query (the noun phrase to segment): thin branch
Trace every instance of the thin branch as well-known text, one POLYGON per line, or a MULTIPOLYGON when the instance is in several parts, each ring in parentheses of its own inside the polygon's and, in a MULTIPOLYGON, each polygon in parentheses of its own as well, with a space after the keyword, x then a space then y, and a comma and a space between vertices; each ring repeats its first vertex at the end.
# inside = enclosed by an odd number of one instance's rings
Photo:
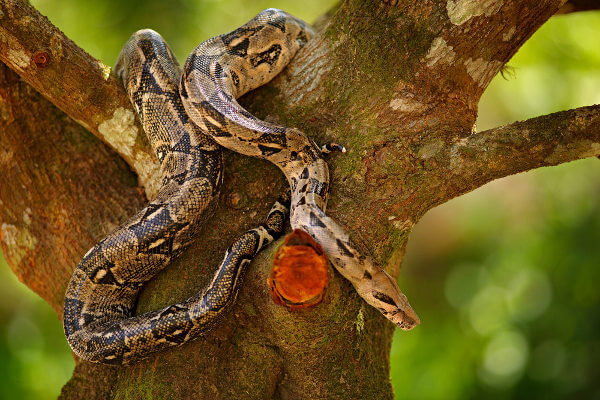
POLYGON ((453 172, 456 185, 463 194, 495 179, 545 166, 552 166, 571 161, 600 155, 600 104, 546 115, 473 134, 450 147, 450 168, 453 172))
POLYGON ((557 14, 566 14, 576 12, 585 11, 596 10, 600 9, 600 0, 570 0, 560 8, 557 14))
POLYGON ((110 68, 93 58, 69 39, 45 17, 24 0, 7 0, 0 3, 0 59, 49 100, 76 121, 117 151, 138 174, 140 182, 146 189, 148 195, 155 193, 159 179, 158 164, 149 146, 143 131, 135 119, 132 107, 120 83, 110 75, 110 68))
POLYGON ((436 67, 444 67, 444 62, 452 61, 465 65, 467 86, 474 85, 473 90, 480 95, 503 66, 517 51, 529 37, 557 11, 565 0, 503 0, 501 1, 478 1, 470 2, 448 1, 445 8, 449 23, 445 24, 438 36, 436 46, 432 47, 428 55, 428 63, 432 63, 436 67), (529 12, 522 12, 525 8, 529 12))

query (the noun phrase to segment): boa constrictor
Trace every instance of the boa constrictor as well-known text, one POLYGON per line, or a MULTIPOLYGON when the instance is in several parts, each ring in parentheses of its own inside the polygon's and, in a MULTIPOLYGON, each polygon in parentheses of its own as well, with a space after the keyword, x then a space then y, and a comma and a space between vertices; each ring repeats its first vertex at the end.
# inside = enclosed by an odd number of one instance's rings
POLYGON ((145 208, 89 251, 76 268, 66 293, 64 325, 67 338, 75 353, 86 360, 111 364, 126 364, 170 346, 179 345, 208 330, 234 300, 246 265, 255 254, 282 232, 288 197, 276 202, 263 226, 247 232, 229 248, 211 283, 199 294, 182 303, 133 317, 137 295, 142 285, 164 267, 189 243, 197 227, 214 204, 221 180, 222 162, 219 145, 240 153, 269 160, 283 171, 291 187, 290 219, 292 227, 306 231, 320 243, 334 267, 353 284, 360 296, 402 329, 410 329, 420 322, 395 282, 372 258, 361 255, 340 226, 324 213, 329 185, 328 167, 322 156, 337 146, 327 145, 321 149, 300 130, 275 125, 257 119, 240 106, 235 99, 270 80, 279 73, 313 34, 312 28, 302 21, 280 10, 267 9, 233 32, 210 39, 200 44, 188 58, 182 73, 170 50, 160 35, 150 30, 136 31, 121 51, 115 70, 121 77, 162 167, 163 184, 156 198, 145 208))

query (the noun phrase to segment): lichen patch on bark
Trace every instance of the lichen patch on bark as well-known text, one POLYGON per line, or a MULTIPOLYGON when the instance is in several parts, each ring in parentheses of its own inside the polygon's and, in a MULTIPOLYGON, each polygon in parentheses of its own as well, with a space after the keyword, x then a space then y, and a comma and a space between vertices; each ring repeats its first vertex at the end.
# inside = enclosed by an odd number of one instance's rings
POLYGON ((133 147, 137 138, 138 130, 135 124, 135 117, 132 111, 119 106, 114 112, 112 118, 104 121, 98 125, 98 130, 112 147, 116 149, 118 152, 131 157, 133 147))
POLYGON ((9 48, 8 51, 8 58, 12 60, 17 66, 24 69, 24 68, 29 67, 28 66, 30 62, 30 58, 27 54, 26 52, 21 49, 17 49, 9 48))
POLYGON ((52 49, 52 55, 56 62, 61 62, 65 56, 64 51, 62 39, 62 36, 56 33, 51 36, 50 40, 50 44, 49 48, 52 49))
POLYGON ((443 140, 437 139, 427 143, 420 148, 418 152, 418 156, 423 159, 428 159, 434 156, 444 149, 445 144, 443 140))
POLYGON ((472 18, 483 14, 489 16, 499 11, 504 2, 496 0, 448 0, 446 7, 449 19, 454 25, 461 25, 472 18))
POLYGON ((7 252, 7 256, 10 260, 12 265, 19 265, 22 260, 27 254, 27 253, 35 248, 38 242, 37 238, 31 234, 29 230, 25 228, 20 228, 12 224, 3 223, 0 228, 3 240, 5 244, 4 248, 7 252))
POLYGON ((27 52, 23 47, 13 36, 0 32, 0 43, 6 46, 7 56, 8 60, 16 67, 22 70, 28 67, 31 61, 30 57, 27 52))
POLYGON ((500 69, 502 65, 502 62, 494 60, 489 61, 482 58, 478 58, 474 60, 472 58, 468 58, 464 63, 468 73, 471 77, 481 88, 485 88, 500 69))
POLYGON ((27 207, 23 212, 23 216, 22 217, 23 221, 26 225, 30 225, 31 223, 31 217, 33 212, 32 212, 31 208, 27 207))
POLYGON ((110 76, 111 68, 100 61, 98 61, 98 67, 99 65, 101 72, 102 70, 102 75, 104 79, 104 80, 108 80, 110 76))
MULTIPOLYGON (((104 121, 98 125, 98 131, 111 146, 120 154, 125 157, 133 170, 138 174, 138 178, 140 185, 144 187, 147 198, 153 198, 160 187, 160 170, 158 164, 150 154, 138 148, 136 142, 138 139, 138 130, 134 113, 130 110, 123 107, 118 107, 113 113, 112 118, 104 121)), ((102 64, 104 73, 110 73, 110 69, 102 64)))
POLYGON ((355 321, 354 323, 356 328, 356 333, 360 335, 364 334, 365 332, 365 324, 364 307, 364 303, 360 308, 355 321))
MULTIPOLYGON (((453 171, 458 169, 462 166, 463 162, 463 158, 461 156, 461 149, 464 149, 468 144, 467 138, 462 138, 455 143, 450 149, 449 154, 449 160, 450 170, 453 171)), ((473 130, 472 133, 476 133, 473 130)), ((475 129, 475 127, 472 128, 475 129)))
POLYGON ((153 199, 160 188, 161 181, 160 176, 161 178, 160 170, 157 163, 151 158, 149 154, 142 152, 137 152, 133 160, 133 168, 138 175, 138 179, 141 186, 143 186, 148 199, 153 199))
POLYGON ((404 232, 410 232, 414 226, 416 224, 410 219, 399 219, 397 220, 392 220, 392 225, 397 229, 404 232))
POLYGON ((416 112, 423 111, 426 107, 425 105, 409 97, 405 96, 406 97, 401 97, 395 98, 390 101, 389 105, 394 111, 407 112, 416 112))
POLYGON ((455 58, 456 54, 453 50, 453 46, 448 46, 445 40, 441 37, 436 37, 433 41, 429 50, 426 56, 427 62, 427 66, 431 68, 438 63, 448 64, 452 64, 455 58))
POLYGON ((505 42, 510 40, 514 35, 516 31, 516 27, 514 26, 512 26, 509 30, 504 33, 503 32, 502 40, 505 41, 505 42))

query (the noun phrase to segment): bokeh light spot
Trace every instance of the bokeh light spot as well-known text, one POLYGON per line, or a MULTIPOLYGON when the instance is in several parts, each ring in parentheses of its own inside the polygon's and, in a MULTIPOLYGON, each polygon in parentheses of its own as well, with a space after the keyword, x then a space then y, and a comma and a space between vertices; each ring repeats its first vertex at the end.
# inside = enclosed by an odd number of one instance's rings
POLYGON ((506 326, 508 320, 508 316, 506 304, 506 292, 503 288, 496 286, 486 286, 477 293, 470 305, 469 312, 469 319, 472 326, 475 331, 482 335, 488 335, 506 326))
POLYGON ((495 335, 486 347, 484 353, 482 367, 480 371, 480 378, 485 384, 496 387, 505 387, 510 386, 516 382, 520 377, 528 358, 528 344, 524 335, 517 331, 504 331, 495 335))
POLYGON ((552 297, 552 291, 550 282, 545 273, 540 270, 530 268, 526 268, 518 272, 508 286, 507 295, 507 304, 513 320, 522 321, 526 321, 531 320, 537 317, 545 311, 549 305, 552 297))

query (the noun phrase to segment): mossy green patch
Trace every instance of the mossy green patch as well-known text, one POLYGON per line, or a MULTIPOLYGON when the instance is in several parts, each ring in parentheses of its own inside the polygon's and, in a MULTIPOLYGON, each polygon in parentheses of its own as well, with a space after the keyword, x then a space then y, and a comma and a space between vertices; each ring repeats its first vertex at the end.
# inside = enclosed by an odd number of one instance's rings
POLYGON ((356 100, 370 98, 371 94, 380 96, 384 93, 395 90, 395 86, 399 80, 412 81, 416 69, 420 67, 420 60, 427 52, 436 34, 429 29, 425 21, 420 21, 409 15, 402 15, 400 8, 377 12, 372 12, 379 9, 380 1, 372 1, 372 8, 367 4, 356 5, 356 0, 344 5, 335 15, 325 34, 331 40, 336 67, 343 70, 346 79, 336 80, 344 83, 351 96, 351 88, 361 87, 356 100), (356 86, 355 82, 364 82, 366 76, 369 86, 356 86))
POLYGON ((157 375, 153 374, 140 374, 133 382, 129 382, 125 388, 116 387, 114 400, 155 400, 175 398, 175 394, 172 388, 161 381, 157 375))
POLYGON ((409 238, 410 233, 411 229, 406 229, 391 227, 387 240, 384 244, 382 248, 382 260, 386 263, 390 261, 396 251, 403 249, 407 242, 409 238))
POLYGON ((361 306, 361 307, 357 315, 355 322, 356 331, 359 335, 364 333, 365 329, 365 322, 364 311, 363 313, 364 306, 361 306))

